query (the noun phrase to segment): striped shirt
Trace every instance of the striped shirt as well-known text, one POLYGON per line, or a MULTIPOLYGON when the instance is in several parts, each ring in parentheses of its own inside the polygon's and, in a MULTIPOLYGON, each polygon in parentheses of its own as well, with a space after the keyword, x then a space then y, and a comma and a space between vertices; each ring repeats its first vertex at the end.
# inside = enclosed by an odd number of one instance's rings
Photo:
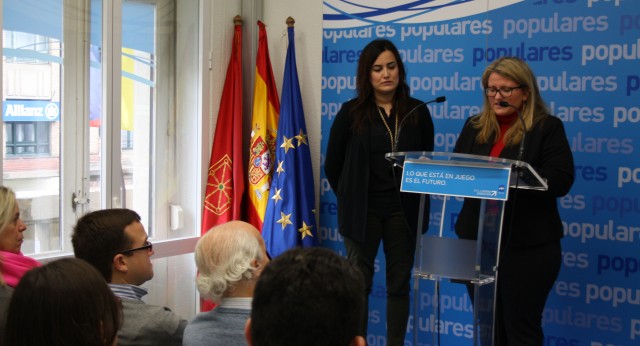
POLYGON ((250 297, 246 297, 244 298, 223 298, 218 305, 220 307, 234 309, 238 309, 251 310, 252 298, 250 297))
POLYGON ((147 289, 138 286, 127 284, 116 284, 110 283, 108 284, 115 296, 119 298, 124 299, 136 300, 141 301, 143 296, 144 296, 148 293, 147 289))

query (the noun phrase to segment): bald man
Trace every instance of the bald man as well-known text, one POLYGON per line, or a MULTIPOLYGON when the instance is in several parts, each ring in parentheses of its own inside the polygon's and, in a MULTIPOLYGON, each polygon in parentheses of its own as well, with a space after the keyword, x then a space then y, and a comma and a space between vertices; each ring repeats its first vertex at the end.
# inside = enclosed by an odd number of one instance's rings
POLYGON ((195 255, 196 263, 199 274, 197 280, 198 290, 204 298, 212 300, 217 304, 216 308, 208 312, 200 313, 190 322, 185 330, 183 341, 183 346, 200 345, 223 345, 227 346, 246 345, 244 334, 245 324, 250 315, 251 305, 255 284, 260 273, 269 260, 266 251, 264 241, 259 231, 250 224, 240 221, 232 221, 212 228, 196 244, 195 255))

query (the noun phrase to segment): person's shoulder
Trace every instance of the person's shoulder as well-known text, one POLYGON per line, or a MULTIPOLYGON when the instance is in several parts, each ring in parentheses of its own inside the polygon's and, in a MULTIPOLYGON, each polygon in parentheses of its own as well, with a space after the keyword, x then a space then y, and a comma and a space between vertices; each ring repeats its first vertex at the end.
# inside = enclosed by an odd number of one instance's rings
POLYGON ((469 124, 476 123, 478 122, 481 116, 481 113, 476 114, 472 115, 465 119, 465 126, 468 126, 469 124))
POLYGON ((542 116, 545 121, 550 121, 552 124, 559 125, 563 123, 561 119, 554 115, 550 114, 546 114, 542 116))
POLYGON ((165 306, 150 305, 146 304, 147 307, 149 307, 149 311, 153 313, 155 315, 165 316, 165 319, 178 320, 182 320, 182 317, 181 317, 175 313, 169 308, 165 306))
POLYGON ((410 107, 413 107, 422 103, 425 103, 425 101, 418 99, 414 97, 409 97, 407 102, 410 107))
POLYGON ((351 98, 343 102, 343 105, 351 105, 357 101, 357 98, 353 97, 355 98, 351 98))
MULTIPOLYGON (((10 304, 14 289, 10 287, 7 285, 0 285, 0 314, 4 314, 6 318, 6 311, 7 311, 10 304)), ((2 320, 2 317, 0 317, 0 320, 2 320)), ((0 326, 1 329, 3 327, 1 326, 0 326)))
POLYGON ((551 114, 544 114, 539 116, 536 122, 542 130, 543 129, 548 129, 557 128, 559 127, 564 128, 564 126, 562 120, 556 116, 551 114))
POLYGON ((242 310, 240 309, 221 309, 221 307, 217 307, 211 311, 199 313, 189 323, 184 331, 183 342, 183 346, 190 345, 222 345, 226 346, 239 345, 246 345, 244 342, 244 327, 248 318, 250 317, 250 312, 235 314, 228 314, 228 311, 242 310))
POLYGON ((198 331, 201 329, 208 329, 212 322, 215 322, 216 319, 213 313, 215 309, 210 311, 198 313, 188 323, 185 329, 184 333, 185 337, 194 333, 200 333, 196 331, 198 331))
POLYGON ((352 108, 353 108, 354 104, 355 104, 356 100, 357 99, 353 98, 342 103, 340 110, 348 110, 352 108))
POLYGON ((349 122, 351 118, 350 115, 356 101, 356 98, 345 101, 342 105, 341 105, 338 111, 335 115, 334 123, 338 123, 349 122))
POLYGON ((0 299, 6 298, 9 299, 11 298, 14 290, 15 289, 7 285, 0 285, 0 299))
MULTIPOLYGON (((161 320, 181 322, 183 318, 176 314, 168 307, 155 305, 147 304, 142 301, 129 299, 122 299, 123 313, 125 317, 125 321, 127 320, 127 316, 135 316, 138 318, 146 319, 147 321, 152 320, 161 320)), ((139 321, 141 324, 143 321, 139 321)))
POLYGON ((178 315, 174 313, 167 307, 147 304, 142 301, 130 299, 122 299, 123 313, 123 323, 120 331, 118 344, 126 345, 182 345, 182 337, 188 322, 178 315))

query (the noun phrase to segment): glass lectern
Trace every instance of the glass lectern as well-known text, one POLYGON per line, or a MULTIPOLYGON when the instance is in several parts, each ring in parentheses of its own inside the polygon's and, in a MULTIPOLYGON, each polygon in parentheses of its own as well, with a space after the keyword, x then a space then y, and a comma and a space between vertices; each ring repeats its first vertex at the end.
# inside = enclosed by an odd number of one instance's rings
MULTIPOLYGON (((418 312, 419 287, 421 279, 430 279, 435 286, 435 291, 439 295, 440 281, 445 280, 466 284, 473 301, 473 345, 493 345, 495 298, 498 276, 498 251, 500 244, 505 202, 508 198, 510 189, 524 189, 547 190, 547 184, 527 162, 483 156, 437 152, 394 152, 386 155, 387 159, 402 169, 401 191, 422 194, 420 202, 422 208, 428 195, 439 195, 481 199, 477 240, 443 237, 444 219, 442 216, 437 236, 431 232, 422 235, 423 223, 423 214, 418 221, 418 237, 414 269, 414 311, 413 322, 414 345, 419 345, 417 323, 419 319, 418 312)), ((446 215, 447 207, 447 198, 443 198, 441 215, 446 215)), ((434 332, 431 345, 440 345, 434 332)), ((434 304, 434 310, 438 310, 438 304, 434 304)))

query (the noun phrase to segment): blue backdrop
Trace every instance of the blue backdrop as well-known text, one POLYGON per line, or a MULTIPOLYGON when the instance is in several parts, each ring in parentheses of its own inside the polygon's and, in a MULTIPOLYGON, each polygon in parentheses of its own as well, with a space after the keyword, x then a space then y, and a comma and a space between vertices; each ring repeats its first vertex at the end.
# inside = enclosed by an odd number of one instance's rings
MULTIPOLYGON (((324 5, 321 151, 325 152, 331 124, 342 103, 354 96, 356 64, 360 51, 373 38, 388 38, 398 46, 408 71, 408 80, 413 96, 425 101, 446 95, 447 103, 430 105, 436 132, 436 151, 451 151, 465 119, 479 111, 482 103, 481 74, 487 64, 501 56, 519 56, 528 62, 536 74, 541 91, 552 113, 563 120, 574 155, 576 167, 576 181, 570 193, 558 201, 564 224, 563 266, 544 312, 545 345, 640 345, 640 196, 640 161, 634 147, 640 138, 640 0, 417 0, 357 1, 325 0, 324 5)), ((426 289, 418 296, 419 334, 422 345, 430 345, 431 333, 439 332, 443 345, 461 345, 472 342, 471 303, 464 288, 443 286, 438 315, 434 313, 433 293, 426 289)), ((321 197, 319 237, 323 244, 344 254, 344 247, 336 225, 336 200, 324 176, 324 160, 321 156, 321 197)), ((385 317, 384 257, 379 255, 370 306, 368 344, 385 345, 385 317)), ((432 198, 430 229, 436 229, 442 216, 438 211, 438 198, 432 198)), ((413 331, 411 327, 405 345, 413 345, 413 331)))

